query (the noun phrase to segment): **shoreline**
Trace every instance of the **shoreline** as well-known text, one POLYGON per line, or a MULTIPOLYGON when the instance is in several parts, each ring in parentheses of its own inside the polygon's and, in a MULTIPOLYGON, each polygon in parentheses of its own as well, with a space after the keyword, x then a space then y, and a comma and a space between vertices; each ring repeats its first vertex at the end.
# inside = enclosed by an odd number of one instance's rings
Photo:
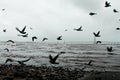
POLYGON ((11 65, 0 65, 0 80, 120 80, 120 71, 116 72, 117 71, 93 71, 95 70, 89 71, 85 71, 81 69, 75 68, 76 69, 72 69, 68 67, 62 67, 48 66, 50 67, 43 65, 38 67, 31 65, 27 65, 23 66, 19 65, 15 65, 9 64, 11 65))

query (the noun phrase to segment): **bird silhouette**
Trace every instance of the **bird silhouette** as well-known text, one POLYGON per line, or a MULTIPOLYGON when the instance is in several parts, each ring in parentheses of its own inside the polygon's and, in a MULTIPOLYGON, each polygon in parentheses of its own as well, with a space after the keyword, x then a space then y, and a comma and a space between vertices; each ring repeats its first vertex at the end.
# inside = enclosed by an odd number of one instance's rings
POLYGON ((114 14, 115 13, 117 13, 120 12, 115 9, 113 9, 114 14))
POLYGON ((96 44, 101 43, 99 44, 103 43, 101 41, 97 41, 96 44))
POLYGON ((60 54, 61 56, 61 53, 59 53, 54 57, 53 58, 50 54, 49 57, 50 61, 48 61, 52 64, 60 64, 57 62, 56 61, 60 54))
POLYGON ((110 2, 106 1, 105 3, 105 7, 110 7, 111 6, 110 2))
POLYGON ((2 9, 2 11, 5 11, 5 9, 2 9))
POLYGON ((96 37, 100 37, 100 31, 96 32, 98 33, 93 32, 94 36, 96 37))
POLYGON ((33 43, 35 39, 37 39, 36 35, 35 37, 34 35, 32 38, 33 43))
POLYGON ((68 31, 66 28, 65 31, 68 31))
POLYGON ((74 28, 74 30, 79 31, 83 31, 82 27, 81 25, 78 29, 74 28))
POLYGON ((116 30, 120 30, 119 26, 118 28, 117 26, 116 30))
POLYGON ((91 64, 93 61, 94 60, 90 60, 87 64, 87 65, 91 65, 91 64))
POLYGON ((58 39, 56 40, 62 40, 62 36, 60 36, 56 38, 58 39))
POLYGON ((24 35, 18 34, 18 36, 27 37, 28 37, 28 33, 26 34, 22 34, 24 35))
POLYGON ((26 29, 26 25, 22 30, 19 30, 16 26, 16 30, 22 34, 26 34, 25 29, 26 29))
POLYGON ((3 49, 6 50, 8 53, 9 51, 9 49, 7 48, 3 49))
POLYGON ((91 12, 89 14, 90 16, 97 15, 97 13, 91 12))
POLYGON ((5 64, 8 62, 17 62, 21 65, 25 65, 24 62, 26 62, 32 59, 30 58, 29 58, 25 60, 20 60, 22 61, 11 59, 12 58, 7 58, 5 62, 5 64))
POLYGON ((16 43, 12 40, 8 40, 7 42, 16 43))
POLYGON ((107 50, 108 52, 112 52, 113 51, 113 47, 112 46, 108 47, 107 45, 107 50))
POLYGON ((43 41, 48 40, 48 38, 43 38, 42 42, 43 41))
POLYGON ((6 32, 6 29, 3 29, 3 32, 6 32))

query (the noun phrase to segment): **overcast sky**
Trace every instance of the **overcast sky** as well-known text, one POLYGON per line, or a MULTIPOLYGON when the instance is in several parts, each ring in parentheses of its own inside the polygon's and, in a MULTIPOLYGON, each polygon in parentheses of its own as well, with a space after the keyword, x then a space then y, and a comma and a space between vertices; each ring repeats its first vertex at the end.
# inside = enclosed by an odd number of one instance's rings
POLYGON ((61 35, 63 36, 63 41, 93 41, 93 32, 98 32, 100 29, 101 33, 100 32, 101 36, 100 38, 97 38, 97 40, 108 41, 120 41, 120 31, 118 31, 117 32, 116 27, 120 27, 120 20, 119 22, 120 17, 120 13, 115 13, 114 14, 113 9, 118 9, 116 10, 120 11, 120 4, 119 6, 120 1, 118 0, 110 0, 107 2, 111 2, 111 7, 107 8, 104 7, 105 3, 106 0, 0 0, 0 41, 6 41, 10 39, 17 41, 31 41, 31 37, 33 36, 37 36, 38 38, 39 39, 35 41, 41 41, 43 37, 47 37, 50 39, 47 41, 56 41, 56 38, 61 35), (28 32, 28 38, 17 36, 19 33, 20 32, 16 31, 15 26, 21 29, 26 25, 27 27, 26 32, 28 32), (79 32, 72 30, 75 28, 79 28, 81 25, 83 29, 84 30, 79 32), (89 13, 91 12, 96 12, 97 14, 98 15, 90 16, 89 13), (7 29, 7 32, 5 33, 1 30, 6 29, 7 29), (34 28, 31 31, 30 27, 34 28), (5 11, 2 11, 2 9, 5 9, 5 11), (65 29, 68 29, 68 31, 65 31, 65 29))

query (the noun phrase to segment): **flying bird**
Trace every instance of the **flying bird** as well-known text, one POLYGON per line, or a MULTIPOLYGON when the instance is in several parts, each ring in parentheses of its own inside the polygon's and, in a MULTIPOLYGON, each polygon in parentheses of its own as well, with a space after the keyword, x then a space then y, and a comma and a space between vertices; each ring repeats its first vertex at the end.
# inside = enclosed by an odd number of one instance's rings
POLYGON ((116 27, 116 30, 120 30, 119 26, 117 29, 116 27))
POLYGON ((101 43, 99 44, 103 43, 101 41, 97 41, 96 44, 101 43))
POLYGON ((91 64, 93 61, 94 60, 90 60, 87 64, 87 65, 91 65, 91 64))
POLYGON ((50 61, 48 61, 52 64, 60 64, 57 62, 56 61, 60 54, 61 56, 61 53, 59 53, 54 57, 53 58, 50 54, 49 57, 50 61))
POLYGON ((22 30, 20 30, 16 27, 17 32, 18 31, 22 34, 26 34, 25 29, 26 29, 26 25, 22 30))
POLYGON ((5 9, 2 9, 2 11, 5 11, 5 9))
POLYGON ((74 28, 74 30, 79 31, 83 31, 82 27, 81 25, 78 29, 74 28))
POLYGON ((97 15, 97 13, 91 12, 89 14, 90 16, 97 15))
POLYGON ((32 38, 33 43, 35 39, 37 39, 36 35, 35 37, 34 35, 32 38))
POLYGON ((3 49, 6 50, 8 53, 9 51, 9 49, 7 48, 3 49))
POLYGON ((24 62, 26 62, 30 60, 32 58, 29 58, 25 60, 20 60, 22 61, 11 59, 12 58, 7 58, 5 62, 5 64, 8 62, 17 62, 21 65, 25 65, 24 62))
POLYGON ((115 13, 117 13, 120 12, 115 9, 113 9, 114 14, 115 13))
POLYGON ((96 37, 100 37, 100 31, 96 32, 98 33, 93 32, 94 36, 96 37))
POLYGON ((111 6, 110 2, 106 1, 105 4, 104 8, 105 7, 110 7, 111 6))
POLYGON ((12 40, 8 40, 7 42, 16 43, 12 40))
POLYGON ((6 29, 3 29, 3 32, 6 32, 6 29))
POLYGON ((60 36, 56 38, 58 39, 56 40, 62 40, 62 36, 60 36))
POLYGON ((65 31, 68 31, 66 28, 65 31))
POLYGON ((108 52, 112 52, 113 51, 113 47, 111 46, 106 48, 108 49, 107 50, 108 52))
POLYGON ((43 41, 48 40, 48 38, 43 38, 42 42, 43 41))

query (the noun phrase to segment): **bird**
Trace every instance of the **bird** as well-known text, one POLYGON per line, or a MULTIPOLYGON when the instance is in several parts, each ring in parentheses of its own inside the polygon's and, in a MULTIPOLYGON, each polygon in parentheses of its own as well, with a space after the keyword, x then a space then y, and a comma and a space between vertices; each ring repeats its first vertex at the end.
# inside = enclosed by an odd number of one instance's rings
POLYGON ((107 45, 107 50, 108 52, 112 52, 113 51, 113 47, 112 46, 108 47, 107 45))
POLYGON ((105 7, 110 7, 111 6, 110 2, 106 1, 105 4, 104 8, 105 7))
POLYGON ((78 29, 74 28, 74 30, 79 31, 83 31, 82 27, 81 25, 78 29))
POLYGON ((48 40, 48 38, 43 38, 42 42, 43 41, 48 40))
POLYGON ((20 30, 16 27, 17 32, 18 31, 22 34, 26 34, 25 29, 26 29, 26 25, 22 30, 20 30))
POLYGON ((18 34, 18 36, 27 37, 28 37, 28 33, 26 34, 22 34, 24 35, 18 34))
POLYGON ((96 32, 98 33, 93 32, 94 36, 96 37, 100 37, 100 31, 96 32))
POLYGON ((62 40, 62 36, 60 36, 56 38, 58 39, 56 40, 62 40))
POLYGON ((120 12, 115 9, 113 9, 114 14, 115 13, 117 13, 120 12))
POLYGON ((8 61, 11 62, 17 62, 21 65, 25 65, 24 62, 26 62, 32 59, 30 58, 29 58, 25 60, 20 60, 22 61, 11 59, 12 58, 7 58, 5 62, 5 65, 8 61))
POLYGON ((97 13, 91 12, 89 14, 90 16, 97 15, 97 13))
POLYGON ((3 32, 6 32, 6 29, 3 29, 3 32))
POLYGON ((66 28, 65 31, 68 31, 66 28))
POLYGON ((50 61, 48 61, 52 64, 60 64, 57 62, 56 61, 60 54, 61 56, 61 53, 59 53, 54 57, 52 57, 49 53, 49 57, 50 61))
POLYGON ((2 11, 5 11, 5 9, 2 9, 2 11))
POLYGON ((103 43, 101 41, 97 41, 96 44, 101 43, 99 44, 103 43))
POLYGON ((32 38, 32 42, 33 41, 38 38, 35 36, 33 36, 32 38))
POLYGON ((87 64, 87 65, 91 65, 91 64, 93 61, 94 60, 90 60, 87 64))
POLYGON ((120 30, 119 26, 118 28, 117 26, 116 30, 120 30))
POLYGON ((16 43, 12 40, 8 40, 7 42, 16 43))
POLYGON ((8 53, 9 51, 9 49, 7 48, 3 49, 6 50, 8 53))

